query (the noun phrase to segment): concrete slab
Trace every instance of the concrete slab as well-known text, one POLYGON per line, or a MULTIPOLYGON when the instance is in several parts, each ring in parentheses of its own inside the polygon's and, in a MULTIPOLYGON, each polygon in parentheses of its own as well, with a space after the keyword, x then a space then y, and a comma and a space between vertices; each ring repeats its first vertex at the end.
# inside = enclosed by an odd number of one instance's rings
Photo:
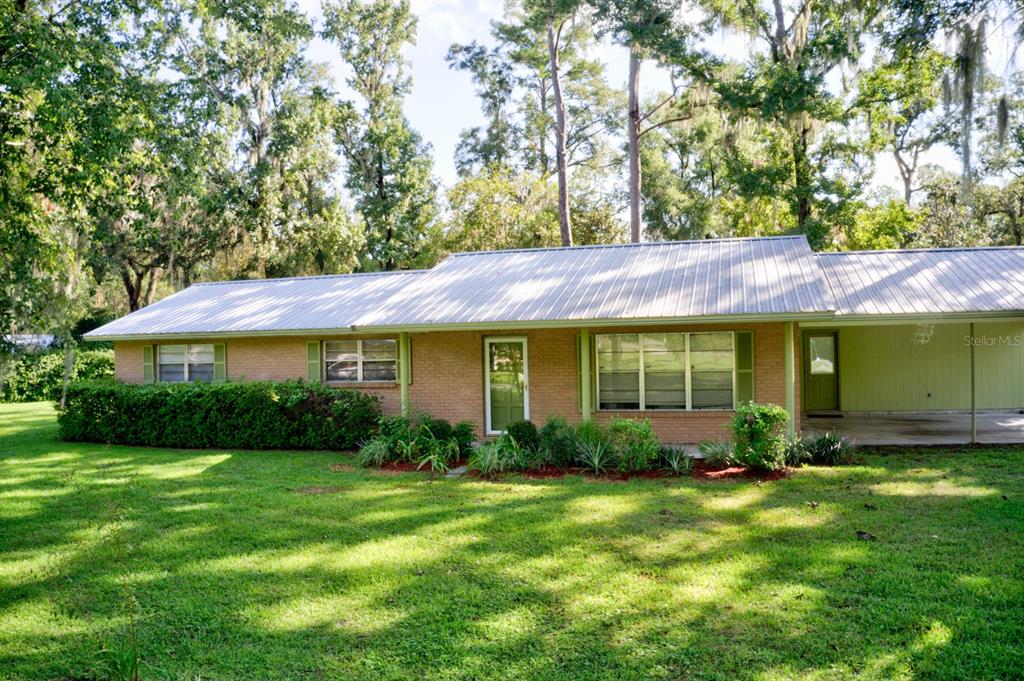
MULTIPOLYGON (((858 444, 869 445, 927 445, 962 444, 970 442, 970 413, 928 413, 884 414, 852 413, 841 416, 815 417, 803 416, 801 420, 802 431, 804 436, 833 431, 849 437, 858 444)), ((1024 444, 1024 415, 1014 412, 979 412, 977 416, 978 442, 992 444, 1024 444)))

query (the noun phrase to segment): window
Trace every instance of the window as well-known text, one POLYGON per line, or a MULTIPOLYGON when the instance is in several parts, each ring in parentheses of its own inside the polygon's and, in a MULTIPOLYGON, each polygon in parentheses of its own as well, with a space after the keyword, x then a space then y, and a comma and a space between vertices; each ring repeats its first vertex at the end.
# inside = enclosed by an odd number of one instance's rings
POLYGON ((609 409, 641 409, 640 390, 640 361, 639 334, 619 334, 617 335, 600 335, 596 337, 596 344, 598 367, 598 391, 600 408, 609 409))
POLYGON ((608 410, 637 410, 732 409, 734 405, 735 365, 734 336, 732 332, 696 333, 607 334, 596 336, 598 408, 608 410))
POLYGON ((190 344, 158 345, 158 380, 162 382, 186 382, 190 381, 207 382, 214 380, 215 370, 215 350, 213 344, 190 344))
POLYGON ((809 338, 809 346, 811 358, 810 367, 810 373, 813 375, 830 375, 835 373, 835 357, 834 336, 813 336, 809 338))
POLYGON ((393 382, 397 380, 397 345, 394 339, 373 339, 371 340, 356 340, 328 341, 324 343, 325 375, 326 381, 343 382, 393 382))
POLYGON ((730 409, 733 405, 733 366, 734 362, 733 337, 732 332, 690 333, 691 401, 694 409, 730 409))

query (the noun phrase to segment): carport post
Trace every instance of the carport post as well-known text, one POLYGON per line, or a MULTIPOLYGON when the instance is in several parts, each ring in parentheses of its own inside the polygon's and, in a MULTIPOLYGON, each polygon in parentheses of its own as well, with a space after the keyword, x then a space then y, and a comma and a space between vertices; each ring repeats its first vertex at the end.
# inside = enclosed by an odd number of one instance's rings
POLYGON ((409 388, 411 380, 411 369, 409 336, 407 332, 401 332, 399 336, 399 372, 401 412, 404 417, 408 418, 410 414, 409 393, 409 388))
POLYGON ((795 405, 794 344, 794 329, 792 321, 785 321, 784 326, 784 385, 785 407, 789 415, 786 427, 787 436, 792 439, 795 435, 795 405))
POLYGON ((975 359, 975 324, 971 321, 969 332, 971 342, 969 347, 970 355, 970 382, 971 426, 971 444, 977 442, 976 402, 976 382, 975 359))

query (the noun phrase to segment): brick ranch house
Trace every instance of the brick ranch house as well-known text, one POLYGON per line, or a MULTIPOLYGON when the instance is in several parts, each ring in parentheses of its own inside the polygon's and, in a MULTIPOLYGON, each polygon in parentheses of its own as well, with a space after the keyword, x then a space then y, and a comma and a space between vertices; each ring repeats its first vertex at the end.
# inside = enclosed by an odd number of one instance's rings
MULTIPOLYGON (((241 381, 302 379, 379 394, 386 414, 421 411, 453 421, 472 420, 481 436, 498 433, 513 420, 560 415, 573 422, 622 416, 649 418, 663 442, 680 444, 725 438, 735 405, 750 400, 787 407, 794 432, 822 417, 833 426, 858 422, 870 441, 872 424, 886 419, 926 420, 948 430, 960 418, 956 438, 976 439, 978 414, 992 414, 996 422, 1024 408, 1024 248, 995 248, 813 253, 802 236, 520 250, 453 254, 431 270, 200 283, 86 334, 88 339, 114 341, 117 379, 130 383, 217 380, 241 381)), ((1024 426, 1011 419, 1000 432, 1024 440, 1024 426)))

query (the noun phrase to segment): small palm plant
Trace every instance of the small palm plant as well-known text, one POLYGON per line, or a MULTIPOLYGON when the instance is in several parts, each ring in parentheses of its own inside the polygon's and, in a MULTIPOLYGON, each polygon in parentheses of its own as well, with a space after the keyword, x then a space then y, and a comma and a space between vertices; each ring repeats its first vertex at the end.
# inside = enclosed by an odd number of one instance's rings
POLYGON ((604 439, 593 438, 593 439, 580 441, 578 460, 586 468, 592 471, 596 476, 605 473, 607 469, 613 466, 613 452, 609 442, 604 439))

